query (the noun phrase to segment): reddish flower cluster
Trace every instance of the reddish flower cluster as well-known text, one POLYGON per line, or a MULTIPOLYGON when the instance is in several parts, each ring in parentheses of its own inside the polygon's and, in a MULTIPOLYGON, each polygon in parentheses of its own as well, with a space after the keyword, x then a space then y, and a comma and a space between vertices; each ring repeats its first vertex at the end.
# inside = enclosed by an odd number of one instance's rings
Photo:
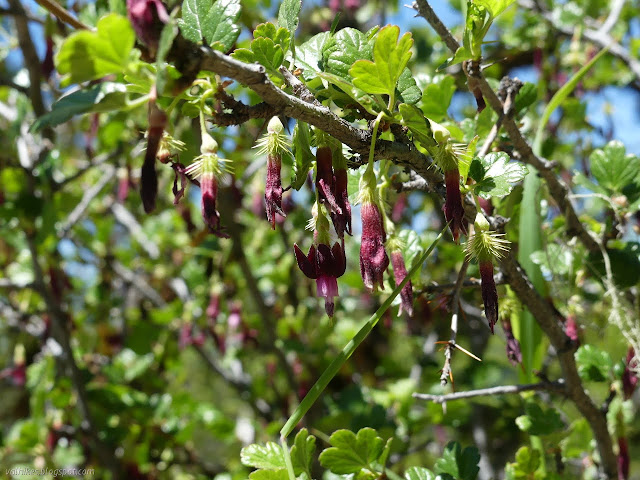
POLYGON ((300 270, 309 278, 316 280, 317 290, 317 295, 325 298, 325 310, 328 316, 332 317, 334 314, 334 297, 339 295, 337 282, 337 278, 344 274, 346 267, 346 259, 344 250, 341 244, 337 242, 331 247, 323 243, 313 244, 307 255, 304 254, 297 244, 294 244, 294 253, 300 270))

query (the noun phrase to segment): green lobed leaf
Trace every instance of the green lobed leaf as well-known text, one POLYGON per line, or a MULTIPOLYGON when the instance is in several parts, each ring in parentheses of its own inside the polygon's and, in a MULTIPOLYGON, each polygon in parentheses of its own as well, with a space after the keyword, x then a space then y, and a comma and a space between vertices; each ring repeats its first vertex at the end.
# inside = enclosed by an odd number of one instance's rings
POLYGON ((547 435, 563 430, 565 427, 557 410, 552 407, 547 409, 543 409, 536 403, 531 402, 526 405, 525 410, 526 414, 516 418, 516 423, 520 430, 524 431, 534 436, 547 435))
POLYGON ((210 0, 184 0, 182 6, 182 18, 178 22, 183 36, 196 44, 205 43, 215 49, 222 51, 228 51, 236 41, 241 29, 236 24, 240 14, 240 0, 218 0, 214 2, 210 0))
POLYGON ((230 55, 236 59, 248 63, 258 62, 269 70, 275 73, 282 64, 284 57, 284 51, 281 45, 275 43, 271 38, 259 37, 251 42, 251 49, 237 49, 230 55))
POLYGON ((374 39, 368 38, 366 34, 354 28, 348 27, 339 31, 334 35, 327 38, 322 51, 323 70, 338 76, 350 82, 353 79, 349 73, 350 68, 359 60, 373 60, 374 39))
POLYGON ((385 444, 382 438, 378 437, 375 430, 367 427, 360 430, 357 435, 348 430, 339 430, 333 433, 330 438, 330 443, 332 447, 325 449, 321 454, 319 458, 321 465, 336 474, 346 474, 357 473, 364 469, 370 470, 374 469, 373 463, 376 462, 383 452, 385 444))
POLYGON ((541 267, 545 276, 549 276, 553 274, 560 275, 565 275, 569 273, 573 263, 573 254, 571 249, 565 248, 563 246, 556 243, 549 243, 547 246, 546 251, 540 250, 532 253, 530 256, 533 262, 541 267))
POLYGON ((526 82, 520 89, 516 96, 515 103, 515 109, 516 113, 521 113, 524 111, 537 100, 538 94, 538 90, 535 84, 530 82, 526 82))
POLYGON ((479 470, 478 464, 480 460, 480 455, 476 447, 467 447, 463 450, 458 442, 450 442, 445 448, 441 458, 435 462, 435 469, 437 473, 443 473, 451 475, 453 478, 463 480, 475 480, 478 474, 479 470))
POLYGON ((452 76, 435 76, 430 84, 425 88, 422 99, 421 108, 425 116, 434 121, 441 122, 447 115, 447 111, 451 102, 454 93, 456 89, 455 80, 452 76))
POLYGON ((403 124, 411 131, 413 138, 422 144, 426 148, 435 147, 436 143, 430 126, 423 112, 415 106, 403 103, 399 105, 399 111, 402 117, 403 124))
POLYGON ((254 39, 261 38, 268 38, 273 40, 274 44, 281 46, 285 52, 289 47, 291 37, 291 33, 286 28, 282 27, 277 28, 272 22, 268 22, 257 25, 253 33, 254 39))
POLYGON ((224 52, 230 50, 236 41, 240 33, 240 28, 237 24, 241 11, 241 5, 240 0, 218 0, 214 3, 212 12, 213 18, 209 27, 212 31, 211 37, 207 39, 211 48, 224 52))
POLYGON ((56 68, 63 77, 61 82, 62 86, 101 78, 109 74, 122 73, 128 63, 135 41, 135 35, 128 19, 116 14, 109 14, 98 21, 96 31, 79 31, 72 34, 65 40, 55 58, 56 68))
POLYGON ((578 372, 582 380, 589 381, 602 382, 610 380, 613 363, 609 354, 605 351, 599 349, 592 345, 582 345, 575 353, 575 358, 578 369, 578 372))
POLYGON ((469 176, 477 182, 473 187, 475 193, 482 198, 501 197, 508 195, 513 188, 513 184, 518 182, 524 178, 528 171, 526 166, 516 162, 509 162, 509 156, 503 152, 491 152, 483 158, 476 157, 471 163, 469 170, 469 176))
POLYGON ((323 70, 323 52, 325 44, 330 36, 329 32, 322 32, 316 35, 315 35, 301 45, 296 48, 296 65, 303 69, 302 75, 305 81, 308 81, 314 78, 317 74, 323 70))
POLYGON ((213 12, 214 8, 212 0, 184 0, 182 4, 182 17, 178 22, 182 36, 186 39, 198 44, 205 42, 209 43, 213 33, 213 24, 215 20, 213 17, 213 12))
POLYGON ((397 88, 399 95, 399 99, 405 103, 413 105, 419 102, 422 97, 422 93, 415 80, 411 72, 408 68, 405 68, 399 78, 397 88))
POLYGON ((540 453, 539 451, 525 446, 518 449, 515 456, 516 462, 508 464, 509 476, 515 480, 522 480, 534 478, 534 474, 540 465, 540 453))
POLYGON ((421 467, 411 467, 405 471, 405 480, 435 480, 436 478, 435 474, 429 470, 425 468, 421 467))
POLYGON ((284 468, 273 470, 258 470, 253 472, 249 474, 249 480, 290 480, 286 469, 284 468))
POLYGON ((309 435, 307 429, 303 428, 295 437, 294 444, 291 449, 291 456, 294 469, 297 475, 304 471, 311 479, 311 472, 310 472, 312 457, 316 447, 316 439, 313 435, 309 435))
POLYGON ((474 0, 475 3, 485 7, 489 12, 493 18, 497 17, 499 15, 508 7, 516 1, 514 0, 474 0))
POLYGON ((116 110, 122 107, 125 103, 125 97, 126 87, 120 83, 108 82, 103 82, 88 89, 75 91, 59 99, 52 107, 51 111, 38 118, 31 127, 32 131, 38 131, 44 128, 58 125, 66 122, 76 115, 90 112, 101 111, 116 110))
POLYGON ((626 154, 625 146, 620 142, 615 140, 610 142, 602 149, 595 149, 589 158, 591 163, 591 172, 600 185, 613 192, 622 192, 623 188, 632 183, 637 182, 638 173, 640 172, 640 158, 632 154, 626 154))
POLYGON ((301 7, 301 0, 283 0, 280 6, 278 17, 278 24, 282 27, 284 27, 293 34, 296 30, 298 26, 301 7))
POLYGON ((277 444, 273 442, 268 442, 266 445, 252 444, 241 449, 241 461, 243 465, 266 470, 277 470, 285 468, 285 462, 283 453, 281 447, 277 444))
POLYGON ((398 40, 400 30, 398 26, 388 25, 379 31, 375 41, 373 55, 374 61, 364 60, 357 61, 348 72, 353 78, 354 85, 368 93, 375 94, 386 94, 394 97, 397 83, 399 78, 411 57, 411 48, 413 44, 411 33, 406 33, 398 40))
POLYGON ((466 46, 461 46, 456 50, 455 54, 437 69, 438 71, 443 70, 449 67, 473 58, 471 52, 466 46))

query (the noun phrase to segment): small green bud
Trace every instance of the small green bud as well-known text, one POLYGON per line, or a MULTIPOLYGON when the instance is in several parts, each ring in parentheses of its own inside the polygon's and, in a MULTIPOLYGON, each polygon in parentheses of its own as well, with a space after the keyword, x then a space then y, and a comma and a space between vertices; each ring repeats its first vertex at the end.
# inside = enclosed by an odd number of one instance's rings
POLYGON ((490 229, 490 225, 485 216, 480 212, 479 211, 476 215, 475 222, 474 220, 474 225, 477 231, 487 231, 490 229))
POLYGON ((217 154, 218 148, 218 144, 212 136, 205 132, 202 132, 202 141, 200 150, 202 155, 213 155, 217 154))

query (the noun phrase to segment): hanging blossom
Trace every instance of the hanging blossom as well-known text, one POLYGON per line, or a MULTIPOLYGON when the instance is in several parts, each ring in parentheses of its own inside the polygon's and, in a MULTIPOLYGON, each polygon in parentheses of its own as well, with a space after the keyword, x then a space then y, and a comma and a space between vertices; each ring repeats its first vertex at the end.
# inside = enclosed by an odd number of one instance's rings
MULTIPOLYGON (((403 243, 397 236, 392 235, 387 243, 387 245, 391 253, 391 259, 396 287, 407 277, 407 271, 402 251, 403 243)), ((402 289, 400 293, 401 303, 398 313, 399 317, 404 311, 409 317, 413 317, 413 302, 414 298, 411 279, 409 280, 402 289)))
POLYGON ((154 58, 158 47, 159 41, 162 30, 165 24, 169 22, 170 18, 163 3, 159 0, 127 0, 126 4, 128 17, 139 40, 149 48, 154 58))
POLYGON ((152 99, 148 104, 148 122, 147 143, 145 157, 141 172, 141 197, 146 214, 152 212, 155 208, 158 186, 157 174, 155 167, 156 158, 168 119, 166 113, 157 107, 155 100, 155 87, 152 88, 152 99))
POLYGON ((360 255, 361 276, 366 287, 371 290, 375 290, 378 286, 383 290, 383 275, 389 265, 389 258, 385 249, 386 235, 377 187, 377 180, 371 162, 360 180, 359 202, 361 206, 362 232, 360 255))
POLYGON ((294 252, 297 263, 301 271, 309 278, 316 280, 317 290, 317 295, 325 299, 325 311, 329 317, 333 317, 335 308, 334 298, 339 295, 337 278, 343 275, 346 269, 346 258, 343 244, 336 242, 331 247, 330 225, 322 204, 316 203, 313 209, 313 217, 309 223, 309 229, 314 229, 314 242, 306 256, 296 243, 294 245, 294 252))
POLYGON ((348 235, 352 235, 352 228, 351 223, 352 219, 351 210, 351 206, 348 199, 348 180, 346 159, 342 153, 342 144, 339 144, 337 147, 333 156, 334 178, 333 192, 336 203, 340 211, 331 210, 331 219, 339 239, 343 239, 345 231, 348 235))
POLYGON ((228 160, 220 158, 217 154, 218 148, 218 144, 206 131, 202 130, 202 134, 201 155, 197 157, 195 162, 187 168, 184 172, 191 177, 200 179, 201 197, 201 212, 205 223, 211 232, 218 236, 227 237, 221 230, 219 213, 216 208, 216 204, 219 181, 223 174, 231 169, 228 164, 228 160))
POLYGON ((431 126, 434 132, 434 137, 438 143, 437 152, 434 158, 435 162, 444 173, 445 180, 446 194, 445 204, 443 208, 446 220, 449 224, 455 242, 459 243, 459 237, 461 232, 467 235, 467 227, 464 217, 464 209, 460 189, 459 159, 463 157, 466 153, 466 149, 461 145, 452 143, 450 139, 450 134, 447 129, 431 121, 431 126))
POLYGON ((276 212, 283 217, 287 217, 282 207, 282 197, 283 191, 281 179, 281 166, 283 154, 290 154, 289 148, 291 144, 288 138, 284 133, 284 127, 278 117, 273 117, 269 122, 267 128, 267 132, 257 144, 258 152, 259 155, 267 155, 267 173, 265 191, 265 205, 267 218, 275 231, 276 217, 276 212))
POLYGON ((492 333, 494 333, 494 326, 497 322, 498 318, 498 296, 493 274, 493 260, 501 258, 508 249, 508 241, 503 238, 504 234, 499 234, 489 231, 489 224, 483 214, 478 212, 474 223, 475 231, 473 235, 468 239, 466 246, 467 257, 475 257, 478 261, 481 278, 481 289, 484 306, 485 315, 488 321, 492 333))

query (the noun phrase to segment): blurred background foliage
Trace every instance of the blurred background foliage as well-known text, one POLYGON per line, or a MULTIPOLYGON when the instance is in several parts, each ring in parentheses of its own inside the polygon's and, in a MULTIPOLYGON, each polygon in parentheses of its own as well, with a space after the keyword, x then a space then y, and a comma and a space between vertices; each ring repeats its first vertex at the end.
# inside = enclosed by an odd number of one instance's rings
MULTIPOLYGON (((69 367, 61 359, 61 346, 51 335, 51 315, 64 314, 95 429, 102 444, 114 449, 128 479, 245 479, 250 470, 240 462, 240 449, 247 444, 272 440, 300 399, 391 290, 391 280, 379 295, 364 291, 358 270, 359 220, 354 218, 355 235, 346 241, 347 271, 339 280, 340 294, 333 323, 325 314, 312 283, 296 267, 291 245, 309 246, 310 191, 284 195, 288 215, 273 232, 264 218, 264 161, 252 148, 264 125, 258 120, 212 131, 224 157, 234 159, 235 170, 221 188, 218 208, 230 239, 208 236, 200 218, 198 188, 189 187, 186 201, 172 205, 173 170, 159 167, 159 206, 154 214, 145 216, 137 190, 147 119, 145 108, 79 117, 34 136, 27 131, 38 115, 29 97, 29 63, 17 37, 12 4, 0 3, 0 378, 0 467, 29 466, 56 468, 93 465, 97 478, 107 478, 90 438, 69 367), (35 285, 43 280, 61 312, 53 313, 35 285), (76 209, 93 189, 98 189, 81 213, 76 209)), ((337 429, 375 428, 384 439, 394 437, 389 464, 399 474, 411 466, 432 467, 450 440, 477 447, 481 454, 481 478, 500 478, 520 447, 529 443, 529 435, 516 423, 530 401, 559 410, 564 434, 543 437, 550 465, 554 456, 566 466, 562 478, 594 478, 592 435, 572 406, 548 395, 489 397, 440 405, 412 399, 412 392, 444 393, 452 390, 439 382, 443 359, 436 341, 449 338, 449 288, 433 287, 454 283, 465 253, 449 240, 440 244, 413 283, 416 296, 413 318, 397 317, 396 303, 330 385, 303 421, 321 444, 337 429)), ((607 17, 610 1, 578 0, 566 2, 539 1, 553 15, 554 26, 533 10, 514 5, 497 20, 484 51, 487 77, 497 80, 509 73, 531 83, 532 106, 520 116, 524 133, 531 133, 541 105, 597 51, 579 36, 581 26, 607 17), (558 34, 557 27, 577 29, 574 36, 558 34)), ((624 141, 627 153, 640 154, 637 131, 640 82, 617 58, 605 55, 552 120, 542 154, 558 163, 577 193, 590 188, 592 152, 614 139, 624 141)), ((487 134, 497 117, 489 108, 477 116, 473 98, 456 71, 436 71, 451 55, 426 23, 400 2, 305 1, 297 41, 329 28, 338 10, 343 12, 337 27, 353 26, 364 31, 376 24, 397 23, 416 39, 411 69, 419 85, 433 98, 433 116, 463 140, 487 134)), ((590 265, 581 246, 562 242, 563 220, 548 204, 543 228, 548 248, 538 256, 556 307, 579 324, 581 343, 596 348, 603 375, 586 375, 588 391, 603 403, 620 372, 628 344, 610 324, 596 265, 590 265)), ((455 391, 518 383, 519 370, 506 359, 504 333, 491 336, 482 315, 479 289, 464 288, 459 343, 483 359, 481 364, 458 352, 453 359, 455 391)), ((577 199, 584 221, 597 231, 601 224, 618 237, 620 257, 614 266, 625 288, 638 286, 637 214, 627 208, 622 218, 605 200, 577 199)), ((438 202, 422 191, 394 194, 388 210, 407 241, 406 259, 429 246, 444 223, 438 202)), ((39 62, 44 65, 71 29, 56 21, 34 2, 23 2, 39 62)), ((254 26, 277 15, 277 1, 242 0, 240 47, 247 44, 254 26)), ((627 1, 613 32, 638 60, 640 22, 637 5, 627 1)), ((123 0, 68 2, 66 6, 90 26, 109 11, 127 14, 123 0)), ((172 135, 187 144, 179 159, 187 164, 200 152, 196 121, 184 115, 173 126, 172 135)), ((459 38, 462 28, 461 1, 433 5, 459 38)), ((633 452, 632 478, 639 478, 640 425, 631 412, 626 433, 633 452)), ((55 71, 41 77, 45 109, 64 92, 55 71)), ((522 190, 518 186, 510 196, 493 204, 498 214, 517 219, 522 190)), ((249 104, 259 99, 235 84, 228 89, 249 104)), ((549 358, 541 374, 557 379, 559 368, 549 358)), ((616 410, 636 412, 638 396, 616 410)), ((503 306, 510 305, 504 285, 498 287, 503 306)), ((508 238, 517 241, 517 221, 508 229, 508 238)), ((478 278, 477 266, 470 265, 469 277, 478 278)), ((292 172, 285 162, 284 185, 292 172)))

